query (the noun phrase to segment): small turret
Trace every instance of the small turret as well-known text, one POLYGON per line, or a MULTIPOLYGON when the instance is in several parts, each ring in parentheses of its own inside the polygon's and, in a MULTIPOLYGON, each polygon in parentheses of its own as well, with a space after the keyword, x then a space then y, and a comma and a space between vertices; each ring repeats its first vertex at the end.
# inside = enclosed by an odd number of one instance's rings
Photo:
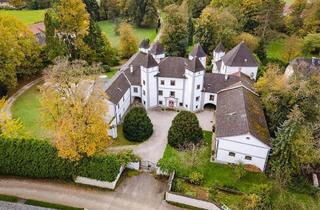
POLYGON ((196 57, 200 60, 203 66, 206 66, 206 56, 207 56, 202 47, 199 43, 195 45, 192 51, 189 55, 189 60, 191 60, 196 57))
POLYGON ((144 53, 148 53, 149 51, 150 45, 149 44, 149 40, 146 39, 142 40, 142 41, 139 46, 139 51, 144 53))
POLYGON ((165 51, 163 47, 159 41, 158 41, 154 43, 151 48, 150 52, 158 63, 159 63, 161 59, 165 58, 165 51))
POLYGON ((222 43, 223 42, 219 42, 219 43, 215 49, 214 48, 213 55, 213 62, 216 62, 222 59, 222 58, 225 54, 225 49, 222 43))

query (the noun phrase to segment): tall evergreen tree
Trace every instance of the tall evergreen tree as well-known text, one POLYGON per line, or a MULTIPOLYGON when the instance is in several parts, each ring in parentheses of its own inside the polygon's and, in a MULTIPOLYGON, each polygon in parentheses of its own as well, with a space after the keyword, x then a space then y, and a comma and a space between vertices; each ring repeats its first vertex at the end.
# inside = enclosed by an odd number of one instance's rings
POLYGON ((99 6, 97 0, 83 0, 84 4, 85 2, 87 12, 90 14, 91 18, 95 21, 99 21, 100 19, 99 6))
POLYGON ((187 19, 187 15, 181 11, 179 7, 176 5, 171 5, 166 8, 162 33, 161 39, 161 43, 162 43, 166 51, 169 55, 178 56, 183 56, 185 55, 188 44, 188 34, 187 19))

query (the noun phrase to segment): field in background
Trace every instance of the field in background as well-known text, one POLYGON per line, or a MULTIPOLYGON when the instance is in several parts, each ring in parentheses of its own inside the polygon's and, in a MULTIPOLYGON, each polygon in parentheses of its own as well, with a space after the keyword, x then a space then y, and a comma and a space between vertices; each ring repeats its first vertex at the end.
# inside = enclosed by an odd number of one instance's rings
POLYGON ((14 16, 19 20, 23 22, 23 23, 27 25, 43 21, 44 20, 45 10, 0 10, 1 15, 2 14, 6 14, 14 16))
MULTIPOLYGON (((119 36, 120 35, 116 34, 116 24, 111 21, 102 21, 98 23, 101 29, 107 36, 110 42, 113 47, 118 48, 119 44, 119 36)), ((134 27, 134 33, 137 38, 139 42, 139 43, 144 39, 154 40, 156 36, 156 29, 150 28, 140 28, 134 27)))

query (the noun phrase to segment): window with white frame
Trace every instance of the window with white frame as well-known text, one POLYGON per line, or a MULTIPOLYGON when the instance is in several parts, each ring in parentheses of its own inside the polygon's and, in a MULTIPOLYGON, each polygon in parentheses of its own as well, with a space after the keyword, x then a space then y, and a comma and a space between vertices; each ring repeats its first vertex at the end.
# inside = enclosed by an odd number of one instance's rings
POLYGON ((210 95, 209 98, 210 101, 214 101, 215 98, 214 95, 210 95))
POLYGON ((170 83, 171 86, 175 86, 175 80, 171 80, 170 83))

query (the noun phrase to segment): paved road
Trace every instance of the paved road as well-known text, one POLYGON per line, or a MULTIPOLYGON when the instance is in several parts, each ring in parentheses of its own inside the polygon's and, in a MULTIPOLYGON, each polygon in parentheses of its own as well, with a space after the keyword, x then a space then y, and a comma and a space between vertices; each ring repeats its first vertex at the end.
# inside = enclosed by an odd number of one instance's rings
POLYGON ((118 188, 114 192, 95 188, 86 187, 82 187, 72 184, 57 183, 52 181, 23 179, 5 178, 0 178, 0 194, 4 194, 16 196, 28 199, 32 199, 39 200, 51 203, 56 203, 64 205, 85 208, 92 210, 180 210, 182 209, 168 204, 163 200, 165 191, 167 186, 166 182, 157 180, 151 175, 147 173, 141 173, 140 175, 127 178, 119 184, 118 188))

